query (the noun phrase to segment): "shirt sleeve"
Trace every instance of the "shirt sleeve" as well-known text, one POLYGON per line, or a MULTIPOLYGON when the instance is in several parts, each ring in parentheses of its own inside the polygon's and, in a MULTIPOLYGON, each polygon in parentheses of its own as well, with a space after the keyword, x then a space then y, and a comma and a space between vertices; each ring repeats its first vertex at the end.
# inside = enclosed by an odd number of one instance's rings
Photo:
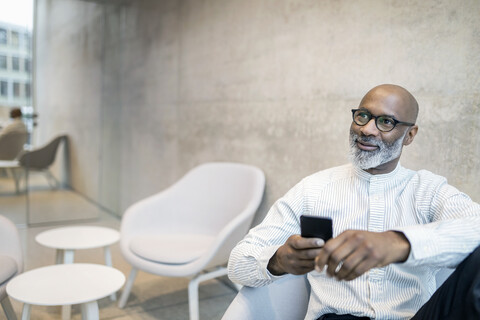
POLYGON ((274 276, 268 271, 267 266, 270 259, 281 245, 292 235, 300 233, 299 221, 299 217, 304 210, 303 191, 303 182, 300 182, 283 197, 276 202, 269 211, 262 223, 250 230, 244 239, 238 243, 236 247, 231 252, 228 264, 228 274, 230 279, 234 282, 246 286, 257 287, 267 285, 271 283, 282 276, 274 276))
POLYGON ((452 268, 457 266, 460 262, 480 244, 480 205, 472 201, 466 194, 462 193, 452 186, 448 185, 444 178, 441 182, 437 183, 430 196, 425 192, 416 196, 419 198, 417 211, 424 212, 428 220, 426 224, 421 224, 396 228, 395 230, 403 232, 411 244, 411 252, 405 263, 409 265, 429 265, 443 268, 448 267, 452 268))

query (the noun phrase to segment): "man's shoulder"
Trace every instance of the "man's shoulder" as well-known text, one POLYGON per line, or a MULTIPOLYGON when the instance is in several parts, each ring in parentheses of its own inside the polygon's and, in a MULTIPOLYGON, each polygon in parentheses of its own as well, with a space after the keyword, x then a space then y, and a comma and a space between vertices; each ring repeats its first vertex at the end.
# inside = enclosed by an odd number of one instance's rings
POLYGON ((330 183, 348 178, 352 176, 352 164, 344 164, 344 165, 333 167, 326 169, 318 171, 308 176, 303 179, 304 183, 311 184, 311 183, 316 184, 330 183))
POLYGON ((440 175, 434 173, 428 170, 422 169, 417 171, 412 171, 414 172, 413 176, 417 179, 419 183, 423 184, 442 183, 446 182, 447 180, 446 178, 440 175))
POLYGON ((411 173, 410 178, 408 183, 414 187, 415 191, 418 195, 425 195, 429 194, 432 195, 436 194, 440 189, 449 190, 454 188, 448 184, 447 178, 440 175, 434 173, 428 170, 422 169, 423 170, 414 171, 410 170, 411 173))

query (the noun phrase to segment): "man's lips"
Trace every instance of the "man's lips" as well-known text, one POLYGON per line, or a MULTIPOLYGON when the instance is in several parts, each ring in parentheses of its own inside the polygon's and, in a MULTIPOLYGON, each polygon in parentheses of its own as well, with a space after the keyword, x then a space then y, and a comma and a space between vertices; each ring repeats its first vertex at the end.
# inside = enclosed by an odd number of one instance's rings
POLYGON ((377 147, 379 146, 370 143, 364 142, 361 141, 357 139, 357 145, 359 149, 366 151, 373 151, 379 148, 377 147))

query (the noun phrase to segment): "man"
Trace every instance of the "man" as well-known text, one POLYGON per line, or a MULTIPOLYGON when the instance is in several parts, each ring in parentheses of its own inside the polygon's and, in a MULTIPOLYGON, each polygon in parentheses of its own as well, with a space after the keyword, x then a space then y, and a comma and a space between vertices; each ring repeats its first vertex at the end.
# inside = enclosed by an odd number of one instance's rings
POLYGON ((10 112, 10 116, 11 120, 9 124, 4 127, 0 132, 2 135, 6 134, 10 132, 14 132, 27 133, 27 129, 25 125, 22 120, 22 112, 20 108, 12 108, 10 112))
POLYGON ((375 87, 366 94, 357 109, 352 110, 353 121, 350 130, 351 158, 352 164, 321 171, 304 179, 274 204, 262 223, 253 229, 232 251, 228 266, 230 279, 247 286, 264 286, 288 273, 297 275, 306 274, 311 286, 311 294, 306 319, 356 319, 360 317, 375 319, 411 319, 422 306, 415 319, 480 319, 480 303, 478 291, 472 299, 472 290, 480 291, 480 277, 479 272, 480 250, 476 250, 457 270, 427 303, 435 290, 435 275, 439 268, 456 267, 480 244, 480 205, 471 201, 467 196, 448 184, 444 178, 423 170, 417 172, 403 168, 399 163, 402 148, 413 141, 419 129, 415 123, 418 112, 418 103, 407 90, 399 86, 387 84, 375 87), (330 217, 333 221, 333 238, 325 243, 321 239, 301 238, 299 220, 302 214, 330 217), (467 279, 458 280, 461 275, 467 279), (470 299, 466 306, 465 299, 470 299))

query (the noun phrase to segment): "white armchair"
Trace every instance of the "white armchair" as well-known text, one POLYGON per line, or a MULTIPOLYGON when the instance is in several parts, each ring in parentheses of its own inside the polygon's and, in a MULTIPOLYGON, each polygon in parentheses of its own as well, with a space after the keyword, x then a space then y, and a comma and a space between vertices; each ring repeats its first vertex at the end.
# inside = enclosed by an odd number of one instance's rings
POLYGON ((125 259, 133 266, 119 302, 119 307, 124 308, 138 270, 157 275, 175 277, 193 277, 189 284, 189 299, 190 319, 198 319, 198 286, 199 282, 228 274, 225 267, 231 250, 242 239, 249 229, 255 214, 262 200, 266 178, 261 170, 252 166, 234 163, 206 163, 193 169, 177 182, 166 190, 140 201, 128 208, 122 219, 120 234, 120 248, 125 259))
MULTIPOLYGON (((221 320, 299 320, 304 319, 307 311, 308 303, 310 292, 310 286, 306 276, 300 276, 288 275, 264 287, 243 287, 234 299, 223 316, 221 320)), ((441 269, 436 276, 437 289, 443 283, 454 270, 452 269, 441 269)))
POLYGON ((23 260, 21 244, 17 228, 12 222, 5 217, 0 215, 0 299, 2 307, 8 320, 13 320, 17 318, 14 312, 10 301, 6 292, 6 287, 10 279, 23 271, 23 260))
POLYGON ((221 320, 297 320, 304 319, 307 311, 308 301, 310 293, 310 286, 306 276, 300 276, 288 275, 268 285, 261 287, 243 287, 231 303, 221 320))

